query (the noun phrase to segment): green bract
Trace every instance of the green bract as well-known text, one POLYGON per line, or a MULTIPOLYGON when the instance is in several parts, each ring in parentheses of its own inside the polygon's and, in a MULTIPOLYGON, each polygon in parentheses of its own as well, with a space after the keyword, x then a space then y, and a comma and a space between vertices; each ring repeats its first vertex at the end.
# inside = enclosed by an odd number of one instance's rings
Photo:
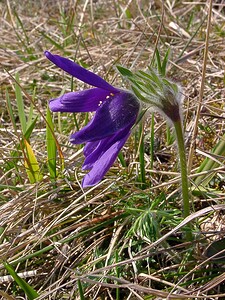
POLYGON ((129 70, 123 67, 119 66, 118 69, 121 74, 130 81, 132 90, 139 99, 147 105, 157 110, 168 118, 174 123, 182 119, 181 116, 181 104, 183 97, 181 89, 178 85, 156 73, 153 69, 149 68, 146 72, 140 71, 133 73, 129 70))

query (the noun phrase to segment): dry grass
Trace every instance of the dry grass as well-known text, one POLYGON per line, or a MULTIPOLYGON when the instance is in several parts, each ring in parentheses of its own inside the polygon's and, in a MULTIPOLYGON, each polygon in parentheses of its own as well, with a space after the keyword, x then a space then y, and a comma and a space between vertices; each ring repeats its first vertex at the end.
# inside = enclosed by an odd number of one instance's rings
MULTIPOLYGON (((193 145, 192 165, 189 179, 194 180, 198 166, 219 141, 224 138, 224 103, 225 98, 224 79, 224 66, 225 6, 224 1, 218 1, 212 8, 207 61, 203 61, 209 4, 204 1, 163 1, 114 0, 78 1, 21 1, 5 0, 0 3, 1 40, 0 53, 1 113, 0 126, 1 141, 0 146, 0 257, 2 262, 6 260, 40 293, 39 299, 80 299, 77 284, 79 278, 87 299, 225 299, 223 266, 204 257, 205 246, 209 246, 208 233, 217 238, 223 237, 224 227, 221 212, 224 208, 224 156, 215 156, 221 164, 203 174, 215 173, 213 179, 202 194, 196 189, 193 198, 193 211, 199 211, 189 218, 195 221, 195 240, 192 245, 179 242, 184 224, 179 225, 182 219, 175 211, 180 209, 179 192, 179 171, 176 155, 176 144, 166 142, 166 124, 159 115, 155 114, 155 153, 154 170, 150 169, 149 154, 145 153, 147 188, 143 191, 137 181, 139 166, 138 154, 135 148, 135 134, 131 137, 124 150, 124 155, 129 167, 124 169, 117 161, 102 182, 97 186, 84 191, 79 187, 82 176, 81 167, 83 159, 82 149, 71 147, 68 141, 68 134, 74 131, 73 117, 65 114, 61 117, 61 128, 55 115, 56 135, 65 156, 65 173, 60 173, 56 183, 50 180, 46 165, 47 155, 45 145, 45 122, 40 113, 45 114, 48 100, 60 94, 62 88, 70 92, 70 78, 50 64, 43 55, 44 49, 75 59, 116 85, 126 85, 114 70, 118 63, 134 70, 143 69, 151 62, 157 46, 163 57, 169 47, 171 48, 168 75, 184 87, 184 118, 187 150, 193 145), (18 149, 18 157, 11 157, 22 135, 19 124, 13 81, 15 73, 19 73, 21 88, 32 97, 35 89, 35 113, 38 117, 30 142, 44 175, 43 181, 30 185, 24 166, 22 151, 18 149), (132 209, 145 209, 155 201, 159 203, 154 207, 155 215, 158 210, 174 211, 174 219, 162 221, 160 231, 161 239, 167 242, 166 238, 173 237, 165 251, 165 244, 156 242, 149 248, 145 248, 151 243, 149 238, 130 230, 138 216, 132 209), (11 123, 6 103, 6 89, 9 94, 17 123, 16 132, 11 123), (216 204, 215 213, 200 209, 216 204), (199 97, 201 82, 205 83, 203 97, 199 97), (199 120, 196 125, 196 112, 199 105, 199 120), (209 226, 198 227, 199 223, 206 221, 209 226), (201 73, 205 64, 206 72, 203 78, 201 73), (173 229, 178 224, 177 234, 173 229), (184 254, 190 251, 190 258, 184 254), (216 219, 213 227, 209 225, 216 219), (193 141, 195 130, 197 135, 193 141)), ((0 268, 0 299, 27 299, 20 289, 6 277, 7 273, 1 262, 0 268)), ((145 135, 149 134, 150 115, 145 120, 145 135)), ((24 96, 25 108, 28 115, 30 104, 30 99, 24 96)), ((84 123, 84 117, 80 114, 77 119, 80 126, 84 123)), ((74 80, 74 89, 84 87, 74 80)))

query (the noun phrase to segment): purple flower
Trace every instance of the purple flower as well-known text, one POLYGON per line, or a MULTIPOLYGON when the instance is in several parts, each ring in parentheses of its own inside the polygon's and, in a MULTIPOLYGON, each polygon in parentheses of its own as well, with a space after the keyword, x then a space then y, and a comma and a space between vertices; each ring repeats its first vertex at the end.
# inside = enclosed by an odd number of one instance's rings
POLYGON ((84 152, 85 160, 82 169, 91 171, 83 177, 82 185, 84 187, 93 186, 101 180, 112 165, 121 149, 130 135, 132 127, 136 122, 140 107, 140 101, 130 92, 116 88, 111 85, 97 75, 87 70, 70 60, 46 51, 45 54, 48 59, 63 70, 80 80, 95 87, 81 91, 67 93, 60 97, 50 101, 49 106, 53 112, 91 112, 95 111, 95 115, 87 125, 79 131, 71 135, 70 140, 72 144, 81 144, 85 143, 84 152))

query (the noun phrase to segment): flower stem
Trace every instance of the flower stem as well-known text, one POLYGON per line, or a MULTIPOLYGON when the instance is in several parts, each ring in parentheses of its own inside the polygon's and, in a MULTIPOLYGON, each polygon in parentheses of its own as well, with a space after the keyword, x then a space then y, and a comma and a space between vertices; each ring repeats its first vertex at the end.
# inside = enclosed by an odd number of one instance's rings
MULTIPOLYGON (((174 123, 178 147, 179 156, 180 160, 181 180, 182 186, 183 209, 183 214, 184 218, 188 217, 190 215, 189 192, 189 188, 187 172, 187 165, 186 156, 183 133, 182 124, 181 120, 179 120, 175 122, 174 123)), ((186 236, 187 240, 192 240, 191 228, 188 229, 186 236)))

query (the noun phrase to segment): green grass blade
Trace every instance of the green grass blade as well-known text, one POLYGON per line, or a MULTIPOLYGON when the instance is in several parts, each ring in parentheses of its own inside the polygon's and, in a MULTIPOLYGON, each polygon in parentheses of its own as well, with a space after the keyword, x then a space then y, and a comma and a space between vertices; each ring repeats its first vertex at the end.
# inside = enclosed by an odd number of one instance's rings
POLYGON ((15 85, 15 90, 16 98, 18 109, 18 113, 21 126, 23 134, 25 134, 27 125, 26 122, 26 117, 24 108, 24 104, 23 100, 22 93, 21 89, 18 83, 19 83, 19 77, 18 72, 15 77, 17 83, 15 85))
MULTIPOLYGON (((26 131, 23 137, 20 141, 16 148, 17 149, 19 150, 20 149, 23 151, 24 148, 26 148, 25 141, 28 141, 29 143, 29 139, 34 128, 36 124, 38 117, 36 117, 26 130, 26 131)), ((18 156, 18 151, 13 152, 18 156)))
POLYGON ((23 32, 23 35, 21 36, 24 36, 27 43, 28 45, 30 43, 29 40, 28 36, 25 29, 23 25, 23 23, 17 13, 15 9, 13 12, 21 28, 23 32))
POLYGON ((27 126, 28 128, 31 124, 34 117, 33 108, 34 110, 34 105, 33 103, 35 98, 36 92, 36 87, 35 87, 33 92, 31 105, 30 108, 29 115, 27 121, 27 126))
POLYGON ((199 25, 196 30, 186 44, 182 50, 178 57, 178 61, 179 59, 180 58, 181 58, 186 50, 188 48, 192 41, 200 30, 206 19, 207 19, 208 15, 206 14, 199 25))
POLYGON ((153 169, 154 159, 154 147, 155 139, 154 126, 155 122, 154 121, 154 114, 153 112, 151 119, 151 131, 150 135, 151 133, 150 138, 150 165, 151 169, 153 169))
MULTIPOLYGON (((93 227, 88 228, 83 230, 84 231, 79 232, 67 237, 64 239, 60 240, 60 243, 64 244, 74 240, 77 238, 81 237, 94 232, 104 227, 111 226, 115 223, 114 222, 122 218, 122 219, 127 217, 129 213, 125 212, 123 213, 115 216, 110 219, 109 219, 98 224, 93 227)), ((19 263, 29 260, 35 257, 42 256, 44 252, 45 253, 48 252, 55 248, 54 244, 52 244, 45 247, 40 250, 38 250, 27 255, 25 255, 16 259, 15 261, 11 262, 11 265, 15 266, 19 263)))
POLYGON ((0 184, 0 191, 6 189, 8 189, 17 191, 21 191, 24 189, 21 187, 8 185, 6 184, 0 184))
POLYGON ((29 113, 27 121, 27 126, 28 128, 31 124, 33 119, 33 104, 31 104, 29 113))
POLYGON ((158 49, 156 49, 155 56, 156 54, 156 59, 157 67, 159 74, 163 75, 162 74, 162 66, 160 56, 158 49))
POLYGON ((53 45, 58 49, 64 51, 64 47, 58 43, 42 31, 42 32, 39 33, 53 45))
POLYGON ((29 125, 29 127, 28 125, 25 133, 24 136, 26 140, 30 140, 29 139, 31 135, 31 133, 32 133, 38 119, 38 117, 36 117, 29 125))
POLYGON ((118 158, 123 168, 124 166, 124 168, 127 167, 126 161, 125 161, 123 153, 120 151, 118 155, 118 158))
POLYGON ((169 125, 167 125, 166 132, 166 142, 168 146, 172 144, 174 142, 175 138, 174 134, 172 132, 171 134, 171 129, 169 125))
POLYGON ((5 262, 4 261, 4 266, 9 273, 13 278, 18 285, 24 292, 28 298, 30 300, 36 299, 39 295, 27 282, 18 276, 18 275, 9 263, 5 262))
POLYGON ((47 152, 48 160, 47 162, 50 175, 51 180, 56 178, 56 142, 54 137, 52 134, 53 130, 54 132, 54 127, 50 110, 49 111, 49 107, 47 107, 47 111, 46 118, 47 122, 46 127, 46 136, 47 152))
POLYGON ((30 183, 33 183, 38 182, 42 180, 43 176, 40 170, 38 162, 34 153, 30 145, 27 141, 28 140, 24 139, 25 148, 26 152, 26 157, 24 157, 24 161, 27 173, 30 183))
MULTIPOLYGON (((116 267, 116 274, 117 278, 121 278, 121 276, 120 267, 116 267)), ((116 288, 116 300, 120 300, 120 288, 116 288)), ((115 253, 116 264, 117 263, 119 262, 119 255, 117 250, 115 253)))
POLYGON ((85 300, 83 289, 82 284, 80 280, 77 281, 79 294, 80 296, 80 300, 85 300))
POLYGON ((144 190, 146 181, 145 169, 144 148, 144 133, 143 122, 141 122, 139 126, 139 153, 140 171, 140 175, 139 180, 142 184, 142 187, 144 190))
MULTIPOLYGON (((9 170, 15 168, 18 172, 17 168, 18 158, 20 155, 18 150, 22 147, 19 146, 23 145, 20 143, 19 144, 15 149, 11 151, 10 156, 11 157, 10 161, 6 162, 4 166, 5 168, 5 170, 9 170)), ((17 133, 17 128, 15 119, 11 103, 10 99, 7 88, 6 91, 6 102, 7 108, 11 122, 13 126, 14 132, 17 133)))
POLYGON ((23 23, 16 11, 14 10, 13 12, 16 18, 18 23, 20 26, 22 30, 22 34, 18 32, 17 31, 15 27, 14 29, 16 34, 21 43, 24 47, 25 48, 27 53, 33 56, 33 58, 37 58, 31 54, 33 54, 33 52, 29 45, 30 45, 30 41, 28 36, 27 34, 27 30, 25 30, 23 23))
POLYGON ((14 129, 16 132, 16 123, 13 112, 11 102, 9 96, 8 90, 6 88, 6 98, 7 108, 9 115, 11 121, 14 129))
MULTIPOLYGON (((200 172, 213 170, 213 169, 218 167, 219 165, 219 163, 212 159, 208 157, 206 157, 202 163, 197 171, 197 173, 201 173, 200 172)), ((219 141, 215 147, 212 152, 212 155, 221 156, 225 156, 225 135, 223 135, 223 136, 220 141, 219 141)), ((202 175, 197 177, 195 180, 195 184, 197 185, 201 184, 202 186, 206 186, 214 176, 214 173, 210 173, 212 174, 209 176, 202 175)))
POLYGON ((163 60, 161 68, 161 73, 162 71, 161 75, 163 76, 166 76, 166 71, 167 65, 169 58, 170 52, 170 48, 168 48, 168 49, 163 60))

